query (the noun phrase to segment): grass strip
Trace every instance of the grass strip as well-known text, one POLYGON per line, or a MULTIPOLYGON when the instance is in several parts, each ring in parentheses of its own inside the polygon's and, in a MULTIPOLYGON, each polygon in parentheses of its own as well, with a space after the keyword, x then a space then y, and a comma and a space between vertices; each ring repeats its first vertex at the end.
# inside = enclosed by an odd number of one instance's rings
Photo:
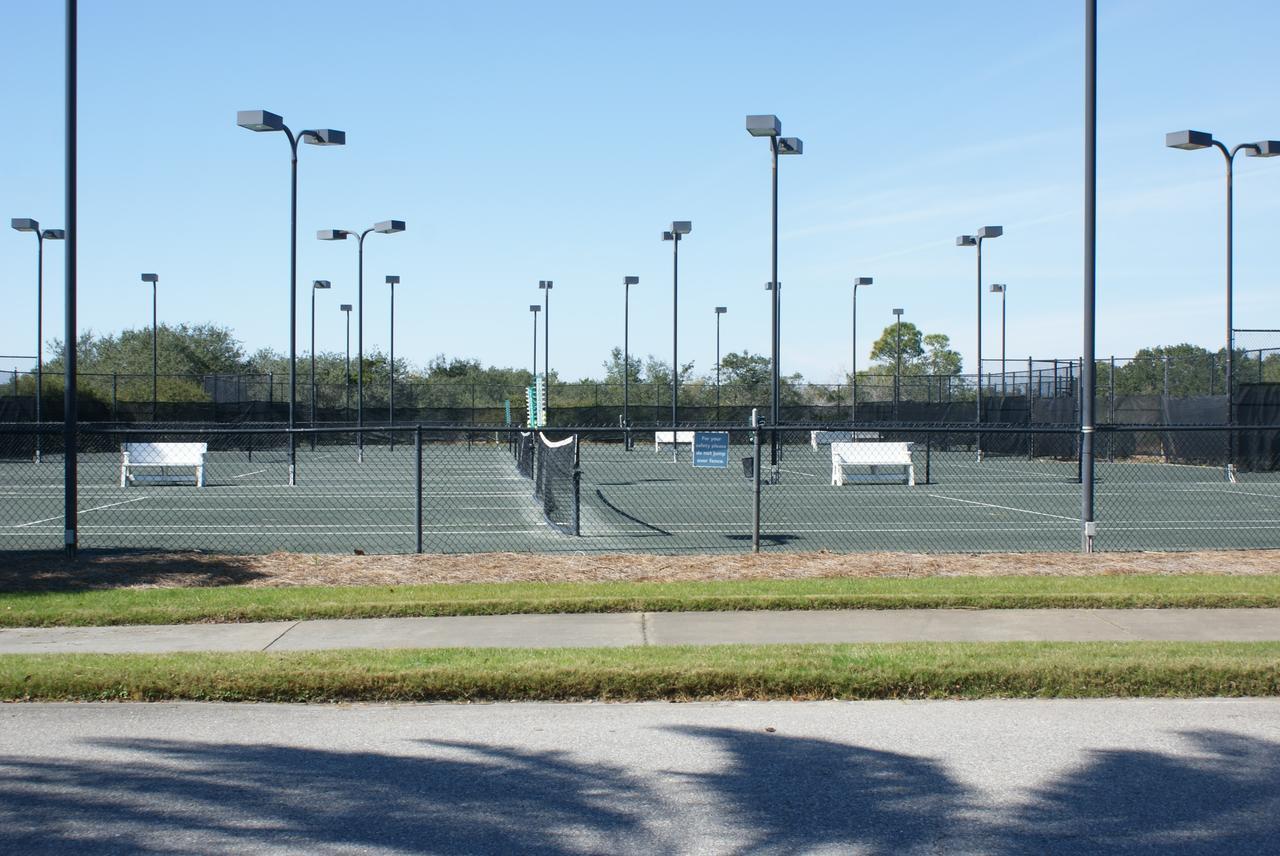
POLYGON ((0 594, 0 627, 78 626, 293 620, 344 618, 604 612, 944 608, 1225 608, 1280 607, 1280 576, 1167 575, 1105 577, 1048 577, 1042 576, 878 578, 673 582, 446 584, 406 586, 300 587, 133 588, 71 592, 33 592, 0 594))
POLYGON ((0 698, 7 701, 174 700, 287 702, 560 700, 915 699, 1011 697, 1137 697, 1271 696, 1280 694, 1280 643, 926 643, 838 645, 785 645, 602 649, 459 649, 143 655, 72 654, 0 656, 0 698))

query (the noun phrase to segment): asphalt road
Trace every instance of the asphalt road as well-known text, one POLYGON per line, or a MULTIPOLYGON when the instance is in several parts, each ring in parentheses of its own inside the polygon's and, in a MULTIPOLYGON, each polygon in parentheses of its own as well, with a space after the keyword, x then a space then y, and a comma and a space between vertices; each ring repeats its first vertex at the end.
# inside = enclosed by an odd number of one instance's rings
POLYGON ((1280 699, 816 703, 383 705, 323 706, 180 704, 19 704, 0 707, 0 837, 10 853, 262 852, 333 853, 1049 853, 1236 854, 1280 852, 1280 699))

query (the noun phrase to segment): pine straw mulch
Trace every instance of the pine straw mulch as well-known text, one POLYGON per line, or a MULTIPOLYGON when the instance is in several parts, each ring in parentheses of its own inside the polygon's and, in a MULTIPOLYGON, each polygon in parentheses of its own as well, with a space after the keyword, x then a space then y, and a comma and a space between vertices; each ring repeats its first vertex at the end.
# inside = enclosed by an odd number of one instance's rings
POLYGON ((403 585, 424 583, 663 581, 818 578, 1036 575, 1059 576, 1181 574, 1262 575, 1280 574, 1280 551, 1201 552, 1092 554, 1058 553, 989 554, 805 553, 698 555, 556 555, 501 553, 454 555, 413 555, 369 556, 278 553, 250 556, 191 553, 84 553, 74 562, 45 553, 9 554, 0 564, 0 591, 64 590, 239 585, 266 587, 333 585, 403 585))

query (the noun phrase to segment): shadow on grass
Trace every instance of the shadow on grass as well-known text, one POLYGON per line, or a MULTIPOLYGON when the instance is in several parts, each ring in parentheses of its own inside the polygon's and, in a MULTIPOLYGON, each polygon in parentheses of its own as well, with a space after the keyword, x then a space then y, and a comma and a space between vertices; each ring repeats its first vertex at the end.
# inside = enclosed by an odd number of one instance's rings
POLYGON ((74 562, 53 551, 3 552, 0 564, 0 592, 49 591, 75 591, 151 585, 182 586, 211 586, 244 584, 266 576, 254 568, 255 560, 253 556, 209 555, 192 552, 167 552, 116 550, 105 551, 81 550, 74 562))
MULTIPOLYGON (((1205 854, 1275 852, 1280 838, 1280 744, 1218 731, 1183 734, 1187 751, 1174 754, 1121 750, 1095 751, 1057 778, 1004 804, 971 789, 951 775, 942 760, 836 742, 725 728, 678 728, 670 732, 702 743, 692 773, 677 769, 639 770, 578 760, 571 751, 537 751, 472 743, 428 742, 413 744, 399 755, 299 748, 152 740, 107 741, 89 745, 90 760, 0 758, 0 820, 10 852, 274 851, 365 850, 444 853, 719 852, 857 852, 883 854, 933 852, 1205 854)), ((679 766, 682 755, 664 755, 660 766, 679 766)))

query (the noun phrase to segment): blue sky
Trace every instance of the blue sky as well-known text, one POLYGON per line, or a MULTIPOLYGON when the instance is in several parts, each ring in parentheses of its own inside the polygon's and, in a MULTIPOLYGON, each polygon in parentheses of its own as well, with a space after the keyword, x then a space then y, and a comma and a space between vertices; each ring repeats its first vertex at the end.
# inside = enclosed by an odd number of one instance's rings
MULTIPOLYGON (((996 223, 1007 233, 984 249, 986 281, 1009 283, 1009 358, 1066 357, 1080 352, 1082 3, 1068 2, 897 3, 690 3, 670 8, 610 3, 196 2, 81 2, 80 325, 105 332, 149 323, 150 296, 137 274, 159 272, 161 320, 227 324, 252 348, 288 348, 288 151, 283 137, 236 128, 237 109, 272 109, 294 126, 345 129, 349 145, 301 151, 299 282, 330 278, 317 324, 321 351, 342 349, 341 302, 355 302, 355 245, 316 242, 315 230, 403 218, 409 231, 366 241, 366 347, 386 347, 388 273, 397 273, 397 352, 420 364, 437 353, 526 366, 530 349, 529 303, 540 301, 537 280, 552 278, 552 363, 566 378, 593 375, 622 334, 622 276, 640 275, 632 303, 632 350, 670 358, 671 256, 660 230, 673 219, 692 219, 694 231, 681 246, 680 353, 702 373, 714 367, 714 305, 725 305, 724 350, 768 351, 768 145, 743 131, 745 113, 776 113, 807 150, 782 162, 780 277, 784 285, 783 370, 830 382, 849 369, 849 284, 856 275, 877 280, 859 296, 859 364, 896 305, 927 331, 948 333, 971 368, 975 341, 974 252, 954 246, 954 236, 996 223)), ((1210 131, 1228 143, 1280 136, 1280 100, 1270 67, 1280 9, 1263 4, 1230 12, 1188 0, 1102 0, 1100 30, 1099 353, 1127 354, 1142 346, 1187 341, 1218 348, 1223 330, 1223 161, 1216 153, 1165 150, 1163 133, 1187 127, 1210 131)), ((62 4, 7 3, 0 13, 0 52, 23 85, 5 87, 2 114, 14 120, 0 143, 0 215, 62 226, 62 4)), ((1237 327, 1280 327, 1280 160, 1239 159, 1236 179, 1237 327)), ((34 240, 6 229, 0 237, 0 353, 31 353, 34 311, 34 240)), ((47 263, 46 339, 61 333, 62 260, 55 251, 47 263)), ((984 354, 998 354, 998 298, 985 294, 984 354)), ((309 322, 306 288, 300 290, 300 348, 309 322)))

